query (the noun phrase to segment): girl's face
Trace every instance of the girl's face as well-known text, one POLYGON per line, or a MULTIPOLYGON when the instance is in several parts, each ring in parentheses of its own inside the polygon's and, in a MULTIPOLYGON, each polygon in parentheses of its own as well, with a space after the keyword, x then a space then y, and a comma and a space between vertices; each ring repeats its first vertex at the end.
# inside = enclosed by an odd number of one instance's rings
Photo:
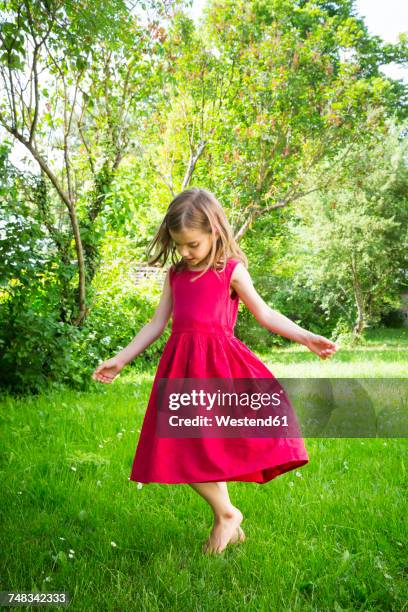
POLYGON ((185 228, 178 232, 171 231, 169 232, 179 253, 189 267, 198 267, 203 264, 211 249, 212 243, 212 233, 205 233, 197 229, 185 228))

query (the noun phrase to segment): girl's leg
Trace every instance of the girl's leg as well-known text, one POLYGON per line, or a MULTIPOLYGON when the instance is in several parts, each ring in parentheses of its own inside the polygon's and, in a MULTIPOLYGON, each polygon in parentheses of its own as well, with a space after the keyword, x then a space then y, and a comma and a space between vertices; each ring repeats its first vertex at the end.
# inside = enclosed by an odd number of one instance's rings
POLYGON ((190 486, 194 489, 208 502, 212 509, 214 514, 214 517, 226 515, 230 511, 234 509, 234 507, 231 502, 226 482, 210 482, 206 483, 191 483, 190 486))
POLYGON ((232 504, 230 499, 226 482, 209 482, 207 483, 191 483, 190 486, 200 494, 209 504, 213 510, 214 518, 214 525, 211 533, 203 549, 204 552, 214 552, 218 553, 223 551, 230 541, 237 541, 238 537, 241 541, 244 537, 244 535, 240 525, 243 519, 241 511, 232 504))

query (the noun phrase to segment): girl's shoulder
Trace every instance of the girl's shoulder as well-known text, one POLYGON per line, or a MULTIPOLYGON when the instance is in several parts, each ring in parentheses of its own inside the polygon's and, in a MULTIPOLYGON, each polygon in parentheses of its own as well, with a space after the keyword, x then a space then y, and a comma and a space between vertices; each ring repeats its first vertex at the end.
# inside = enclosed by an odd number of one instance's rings
POLYGON ((241 263, 241 260, 236 257, 230 257, 227 261, 224 272, 227 283, 230 284, 233 273, 237 265, 241 263))
POLYGON ((219 264, 216 269, 223 272, 228 276, 230 276, 235 268, 240 262, 239 258, 233 257, 228 257, 225 263, 221 262, 219 264))
POLYGON ((238 264, 242 263, 240 259, 236 257, 232 257, 228 259, 227 265, 231 271, 232 274, 232 272, 238 264))
POLYGON ((227 263, 234 266, 238 264, 241 260, 234 256, 229 258, 227 263))

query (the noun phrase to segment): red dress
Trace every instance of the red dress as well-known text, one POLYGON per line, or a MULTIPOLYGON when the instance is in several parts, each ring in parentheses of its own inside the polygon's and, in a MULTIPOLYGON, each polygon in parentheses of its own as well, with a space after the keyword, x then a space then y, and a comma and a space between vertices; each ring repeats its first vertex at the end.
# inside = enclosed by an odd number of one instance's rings
POLYGON ((155 482, 168 484, 219 481, 250 481, 263 484, 279 475, 307 464, 309 458, 302 438, 207 438, 160 438, 156 434, 157 400, 157 383, 162 378, 275 378, 273 374, 253 352, 233 334, 237 315, 239 296, 230 297, 230 281, 233 270, 239 261, 230 257, 223 272, 216 273, 212 268, 193 283, 189 282, 193 275, 199 275, 201 271, 184 270, 177 272, 171 267, 170 272, 173 306, 171 334, 164 348, 154 380, 133 463, 130 480, 143 483, 155 482))

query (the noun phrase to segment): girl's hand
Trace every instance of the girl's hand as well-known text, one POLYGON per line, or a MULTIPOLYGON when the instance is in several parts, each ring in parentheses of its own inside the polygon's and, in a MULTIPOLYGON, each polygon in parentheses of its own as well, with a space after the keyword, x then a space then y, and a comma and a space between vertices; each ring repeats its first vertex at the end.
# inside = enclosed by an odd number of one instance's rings
POLYGON ((105 383, 111 383, 123 368, 125 364, 116 356, 100 364, 96 369, 92 375, 92 379, 105 383))
POLYGON ((338 347, 334 342, 322 336, 309 332, 307 336, 306 340, 304 344, 309 350, 317 354, 320 358, 324 359, 329 358, 337 351, 338 347))

